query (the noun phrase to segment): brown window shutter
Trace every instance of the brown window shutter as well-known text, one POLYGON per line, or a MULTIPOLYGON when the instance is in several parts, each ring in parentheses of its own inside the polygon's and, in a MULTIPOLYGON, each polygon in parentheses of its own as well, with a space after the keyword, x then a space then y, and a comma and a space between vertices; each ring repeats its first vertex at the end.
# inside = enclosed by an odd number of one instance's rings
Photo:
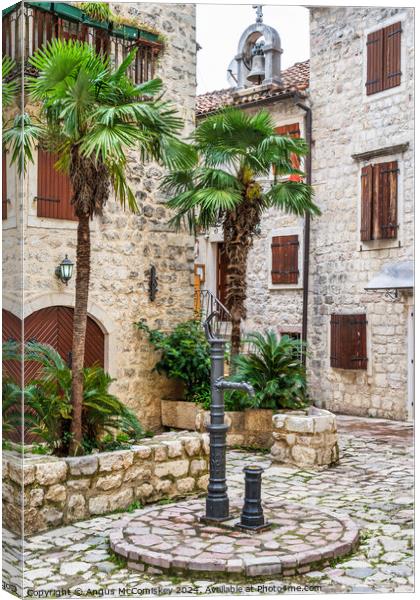
POLYGON ((348 320, 349 324, 350 332, 351 354, 348 369, 354 369, 365 370, 367 367, 367 360, 366 324, 367 325, 366 315, 362 314, 350 315, 348 320))
POLYGON ((372 239, 372 213, 373 191, 373 168, 371 164, 362 168, 361 175, 361 241, 367 241, 372 239))
POLYGON ((299 276, 298 262, 299 250, 299 235, 290 235, 288 236, 277 236, 273 237, 271 246, 272 252, 272 261, 271 280, 273 284, 297 284, 299 276))
MULTIPOLYGON (((300 138, 300 128, 299 123, 292 123, 294 124, 284 125, 276 128, 276 133, 282 136, 289 136, 293 138, 300 138)), ((293 154, 291 156, 291 164, 294 169, 300 169, 300 159, 297 155, 293 154)), ((288 178, 293 181, 301 181, 301 177, 297 175, 292 175, 288 178)))
POLYGON ((53 167, 58 158, 57 156, 39 149, 38 154, 37 210, 37 216, 59 219, 73 220, 77 220, 73 207, 71 204, 72 192, 69 175, 59 172, 53 167))
POLYGON ((384 30, 382 29, 369 34, 368 33, 367 42, 367 71, 366 90, 367 96, 383 90, 383 50, 384 30))
POLYGON ((2 220, 7 220, 7 166, 6 153, 3 149, 2 156, 2 220))
POLYGON ((334 368, 338 368, 356 370, 365 370, 367 366, 366 325, 366 315, 331 315, 331 322, 330 365, 334 368))
POLYGON ((394 87, 399 86, 401 82, 401 40, 402 26, 400 21, 384 28, 384 66, 383 89, 388 89, 394 87))
POLYGON ((379 228, 381 239, 395 239, 397 236, 398 223, 397 206, 398 184, 398 161, 392 161, 385 163, 378 164, 380 188, 380 199, 379 197, 380 208, 378 217, 379 221, 379 228))

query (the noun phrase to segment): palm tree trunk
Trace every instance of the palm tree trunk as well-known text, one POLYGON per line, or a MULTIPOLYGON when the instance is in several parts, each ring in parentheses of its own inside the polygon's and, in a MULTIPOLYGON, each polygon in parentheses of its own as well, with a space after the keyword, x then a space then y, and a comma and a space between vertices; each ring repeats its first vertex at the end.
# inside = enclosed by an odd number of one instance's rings
POLYGON ((75 303, 73 327, 72 358, 72 416, 71 427, 72 439, 70 447, 71 454, 76 454, 80 452, 82 437, 82 416, 83 394, 83 371, 85 352, 85 346, 90 270, 90 235, 89 216, 79 216, 77 235, 75 303))
POLYGON ((227 285, 226 293, 227 305, 232 317, 230 363, 230 371, 233 372, 235 357, 240 353, 241 343, 241 323, 246 317, 246 294, 247 290, 246 275, 248 255, 253 243, 253 237, 256 225, 260 223, 260 212, 257 205, 245 198, 234 210, 227 214, 224 223, 224 233, 225 251, 227 255, 227 285))

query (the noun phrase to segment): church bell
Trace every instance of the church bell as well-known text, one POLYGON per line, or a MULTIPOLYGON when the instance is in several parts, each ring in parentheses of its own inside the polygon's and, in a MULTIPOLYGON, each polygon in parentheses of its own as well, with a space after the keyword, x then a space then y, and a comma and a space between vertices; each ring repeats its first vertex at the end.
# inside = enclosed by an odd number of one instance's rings
POLYGON ((250 73, 248 74, 247 79, 250 82, 255 85, 259 85, 265 77, 265 59, 264 55, 263 44, 259 44, 257 43, 252 50, 252 60, 250 73))

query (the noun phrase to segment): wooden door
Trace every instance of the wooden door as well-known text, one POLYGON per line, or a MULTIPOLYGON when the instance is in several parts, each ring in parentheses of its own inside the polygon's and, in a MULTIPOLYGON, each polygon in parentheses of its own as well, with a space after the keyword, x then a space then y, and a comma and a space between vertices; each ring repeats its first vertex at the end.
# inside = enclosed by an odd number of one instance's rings
MULTIPOLYGON (((37 311, 26 317, 24 324, 25 341, 33 340, 50 345, 55 348, 68 365, 71 366, 72 352, 73 308, 60 306, 54 306, 37 311)), ((86 336, 85 355, 85 367, 98 364, 104 368, 104 335, 102 331, 95 321, 88 316, 86 336)), ((25 381, 29 381, 33 376, 33 366, 29 367, 25 364, 25 381)))

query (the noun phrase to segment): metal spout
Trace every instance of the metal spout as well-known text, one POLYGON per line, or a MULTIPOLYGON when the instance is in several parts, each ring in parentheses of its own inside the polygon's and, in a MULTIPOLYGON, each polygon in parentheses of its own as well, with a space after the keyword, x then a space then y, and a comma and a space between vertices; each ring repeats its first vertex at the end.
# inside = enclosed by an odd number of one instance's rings
POLYGON ((215 389, 220 390, 240 390, 244 391, 251 397, 255 397, 255 391, 252 385, 246 382, 235 382, 226 380, 222 377, 216 380, 214 384, 215 389))

